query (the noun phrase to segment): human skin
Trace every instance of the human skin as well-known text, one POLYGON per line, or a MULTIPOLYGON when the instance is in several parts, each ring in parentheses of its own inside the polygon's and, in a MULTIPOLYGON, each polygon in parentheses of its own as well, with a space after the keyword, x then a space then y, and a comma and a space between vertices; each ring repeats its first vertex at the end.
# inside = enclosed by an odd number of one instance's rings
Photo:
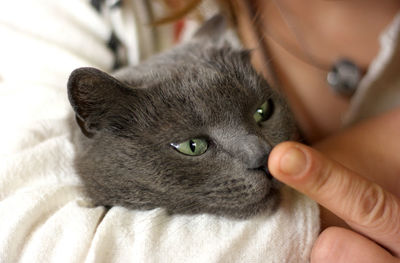
MULTIPOLYGON (((400 8, 400 1, 394 0, 353 0, 333 1, 311 0, 281 0, 279 1, 258 1, 258 6, 265 36, 265 43, 273 57, 269 62, 274 69, 282 89, 286 94, 302 130, 314 149, 302 145, 287 143, 277 146, 271 154, 269 162, 271 173, 278 179, 311 197, 321 204, 321 220, 324 230, 315 244, 312 255, 312 262, 397 262, 400 252, 396 247, 400 247, 400 207, 398 199, 400 195, 400 156, 397 152, 400 148, 400 109, 377 116, 345 129, 341 128, 341 118, 348 109, 350 100, 330 91, 325 81, 326 71, 307 63, 290 52, 296 52, 305 56, 311 56, 321 64, 333 64, 335 60, 341 57, 349 57, 365 71, 379 50, 378 39, 379 35, 391 21, 400 8), (320 168, 308 170, 297 176, 291 177, 282 172, 285 168, 285 162, 280 166, 284 153, 291 147, 298 147, 307 153, 307 160, 320 168), (281 46, 276 39, 283 40, 287 44, 286 49, 281 46), (340 226, 352 229, 338 228, 326 228, 330 226, 340 226), (303 45, 299 44, 299 34, 303 45), (331 193, 329 199, 325 193, 331 193), (292 22, 287 23, 288 17, 292 22), (293 32, 293 23, 296 27, 293 32)), ((248 47, 255 48, 259 42, 252 29, 251 20, 242 12, 238 18, 240 35, 248 47)), ((272 82, 274 82, 266 68, 265 61, 256 47, 254 54, 254 64, 272 82)))
MULTIPOLYGON (((338 59, 345 57, 354 61, 364 72, 379 50, 379 36, 400 8, 400 2, 396 0, 345 0, 339 1, 305 0, 300 1, 290 0, 269 1, 257 1, 256 7, 262 30, 262 36, 253 36, 254 27, 243 11, 238 18, 240 35, 246 46, 254 50, 254 62, 256 67, 265 74, 270 82, 274 82, 266 69, 266 64, 270 64, 275 72, 279 81, 280 86, 286 94, 298 122, 308 141, 313 142, 320 140, 340 130, 342 125, 342 118, 349 106, 349 99, 333 93, 326 82, 327 69, 312 64, 315 63, 328 68, 338 59), (259 46, 265 43, 271 58, 266 62, 261 54, 259 46), (259 37, 264 38, 264 42, 260 42, 259 37), (308 57, 313 57, 311 64, 308 57)), ((245 10, 243 0, 238 1, 241 10, 245 10)))
POLYGON ((332 227, 326 229, 318 238, 314 245, 311 257, 311 262, 400 262, 400 199, 396 196, 377 184, 367 180, 363 177, 339 163, 328 158, 323 154, 310 147, 294 142, 286 142, 275 148, 271 154, 269 168, 272 174, 278 179, 304 193, 341 218, 351 227, 352 231, 344 228, 332 227))
MULTIPOLYGON (((400 147, 400 140, 399 136, 400 126, 400 108, 390 112, 362 122, 327 138, 314 145, 314 148, 317 149, 326 156, 363 176, 364 178, 381 186, 387 191, 400 198, 400 156, 396 153, 400 147), (387 138, 393 138, 391 141, 387 138)), ((323 229, 333 225, 344 226, 342 222, 323 207, 321 211, 322 215, 321 221, 323 229)))
POLYGON ((312 262, 399 262, 400 250, 400 155, 388 153, 400 148, 400 140, 386 140, 398 136, 400 125, 400 108, 391 112, 359 124, 350 129, 328 139, 315 146, 319 151, 294 142, 284 143, 275 147, 270 156, 269 163, 269 169, 276 178, 312 198, 321 205, 322 221, 324 227, 335 225, 343 225, 339 218, 343 219, 354 232, 342 228, 332 227, 326 228, 319 237, 313 248, 312 262), (294 148, 303 151, 307 157, 302 157, 297 154, 286 156, 290 149, 294 148), (382 147, 374 147, 374 144, 381 145, 388 145, 388 149, 382 147), (303 165, 303 169, 296 167, 299 163, 303 165), (295 170, 294 175, 290 175, 290 170, 295 170), (386 128, 381 130, 382 125, 386 128), (370 240, 376 241, 378 245, 370 240))

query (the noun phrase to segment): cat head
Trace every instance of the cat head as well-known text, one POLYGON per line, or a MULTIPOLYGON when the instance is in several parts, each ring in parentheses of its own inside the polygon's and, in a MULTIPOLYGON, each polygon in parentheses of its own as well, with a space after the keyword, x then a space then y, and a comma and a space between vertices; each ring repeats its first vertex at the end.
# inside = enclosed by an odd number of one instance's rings
POLYGON ((272 212, 279 201, 279 184, 270 177, 266 168, 269 154, 273 146, 282 141, 291 139, 296 132, 294 122, 284 99, 266 83, 264 79, 254 71, 251 65, 249 51, 233 48, 229 45, 208 41, 202 36, 165 53, 157 56, 137 66, 122 69, 112 76, 93 68, 79 68, 71 74, 68 84, 69 99, 76 115, 76 120, 83 133, 76 159, 76 167, 86 186, 87 192, 97 205, 118 205, 138 209, 164 208, 171 213, 209 213, 238 218, 246 218, 263 210, 272 212))

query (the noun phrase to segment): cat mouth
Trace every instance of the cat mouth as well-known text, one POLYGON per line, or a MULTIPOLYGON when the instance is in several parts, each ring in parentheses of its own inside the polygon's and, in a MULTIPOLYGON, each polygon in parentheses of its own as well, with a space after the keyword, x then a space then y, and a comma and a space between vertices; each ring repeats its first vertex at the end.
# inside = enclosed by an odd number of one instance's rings
POLYGON ((273 177, 269 171, 269 170, 267 166, 262 166, 258 168, 255 170, 263 171, 269 180, 272 180, 273 178, 273 177))

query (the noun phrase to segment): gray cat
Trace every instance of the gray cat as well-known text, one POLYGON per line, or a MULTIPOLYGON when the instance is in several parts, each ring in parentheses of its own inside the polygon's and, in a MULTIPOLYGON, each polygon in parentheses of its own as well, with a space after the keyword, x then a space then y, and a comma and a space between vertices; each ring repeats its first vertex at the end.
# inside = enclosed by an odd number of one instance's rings
POLYGON ((254 71, 250 62, 250 51, 232 47, 224 38, 225 20, 220 16, 216 16, 206 23, 198 32, 192 40, 165 53, 153 57, 140 65, 119 70, 111 76, 95 68, 79 68, 72 72, 68 84, 69 99, 76 115, 76 120, 82 132, 77 143, 76 170, 83 180, 88 194, 96 205, 112 206, 117 205, 135 209, 151 209, 162 206, 170 213, 181 213, 185 214, 208 213, 237 218, 247 218, 261 211, 272 213, 279 202, 279 184, 270 176, 266 167, 269 154, 273 146, 282 141, 292 139, 296 132, 294 121, 282 96, 272 89, 261 76, 254 71))

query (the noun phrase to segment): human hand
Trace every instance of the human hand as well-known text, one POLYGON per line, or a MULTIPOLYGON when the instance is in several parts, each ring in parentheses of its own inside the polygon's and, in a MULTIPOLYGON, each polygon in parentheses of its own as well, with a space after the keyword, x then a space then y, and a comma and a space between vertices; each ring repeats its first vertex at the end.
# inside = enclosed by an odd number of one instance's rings
POLYGON ((326 157, 318 151, 304 145, 293 142, 285 142, 275 147, 271 153, 268 163, 270 172, 279 180, 305 194, 344 220, 354 231, 336 227, 327 228, 318 238, 314 245, 311 257, 311 262, 388 262, 400 262, 400 199, 378 185, 364 178, 338 163, 326 157))

